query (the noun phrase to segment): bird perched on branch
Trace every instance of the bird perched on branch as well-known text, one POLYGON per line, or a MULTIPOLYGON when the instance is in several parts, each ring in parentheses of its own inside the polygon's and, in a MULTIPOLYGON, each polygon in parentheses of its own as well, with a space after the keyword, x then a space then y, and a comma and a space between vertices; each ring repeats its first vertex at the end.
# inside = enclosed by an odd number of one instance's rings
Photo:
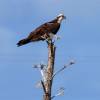
POLYGON ((58 38, 56 34, 58 31, 60 27, 62 20, 66 18, 63 14, 59 14, 55 19, 49 22, 43 24, 31 32, 30 32, 29 36, 21 40, 17 43, 17 46, 21 46, 31 42, 34 42, 42 40, 42 41, 46 40, 48 42, 52 40, 54 38, 58 39, 56 38, 58 38))

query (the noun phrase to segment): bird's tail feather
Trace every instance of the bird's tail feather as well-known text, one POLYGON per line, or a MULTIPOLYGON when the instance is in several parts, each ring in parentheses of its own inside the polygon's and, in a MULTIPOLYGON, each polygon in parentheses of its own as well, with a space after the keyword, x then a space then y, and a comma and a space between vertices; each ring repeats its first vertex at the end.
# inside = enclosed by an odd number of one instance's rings
POLYGON ((24 39, 20 40, 17 44, 17 46, 21 46, 30 42, 30 40, 26 38, 27 39, 24 39))

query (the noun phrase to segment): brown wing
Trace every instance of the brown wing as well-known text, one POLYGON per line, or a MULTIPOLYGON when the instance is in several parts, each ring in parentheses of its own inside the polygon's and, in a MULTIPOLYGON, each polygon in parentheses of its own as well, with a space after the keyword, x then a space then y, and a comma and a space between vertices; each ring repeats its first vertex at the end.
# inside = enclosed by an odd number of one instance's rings
POLYGON ((50 22, 48 22, 42 25, 30 33, 28 37, 19 41, 17 44, 19 46, 26 44, 33 41, 33 42, 36 41, 44 40, 50 37, 50 33, 55 34, 57 33, 60 27, 60 25, 61 24, 57 23, 57 19, 54 20, 50 22))
POLYGON ((42 37, 45 33, 41 27, 38 28, 30 33, 28 37, 28 39, 32 40, 30 41, 35 41, 44 40, 42 37))
POLYGON ((33 31, 32 31, 28 37, 28 39, 32 40, 30 41, 34 41, 45 40, 48 36, 49 38, 49 33, 51 33, 56 34, 60 27, 60 24, 56 23, 52 23, 48 22, 49 23, 46 23, 42 25, 33 31))

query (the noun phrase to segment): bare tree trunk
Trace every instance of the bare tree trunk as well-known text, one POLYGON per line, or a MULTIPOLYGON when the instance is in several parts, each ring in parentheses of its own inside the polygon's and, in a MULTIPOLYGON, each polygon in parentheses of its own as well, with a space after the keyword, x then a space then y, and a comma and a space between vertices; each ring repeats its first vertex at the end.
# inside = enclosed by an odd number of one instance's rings
POLYGON ((54 66, 55 56, 55 52, 56 48, 53 43, 48 43, 48 60, 47 73, 47 80, 45 84, 44 83, 46 92, 43 97, 44 99, 45 100, 51 100, 51 94, 52 86, 53 78, 52 78, 54 70, 54 66))

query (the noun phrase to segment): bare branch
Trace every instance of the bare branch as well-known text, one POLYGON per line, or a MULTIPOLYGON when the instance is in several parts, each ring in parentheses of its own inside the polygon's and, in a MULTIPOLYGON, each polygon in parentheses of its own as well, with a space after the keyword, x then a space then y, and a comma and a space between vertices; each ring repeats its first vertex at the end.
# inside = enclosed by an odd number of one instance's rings
POLYGON ((65 66, 63 67, 56 72, 54 74, 52 78, 54 77, 59 73, 63 71, 63 70, 71 65, 72 65, 76 62, 73 60, 71 60, 67 65, 63 65, 65 66))
POLYGON ((55 98, 55 97, 64 95, 64 88, 62 87, 57 91, 57 95, 56 93, 55 95, 51 97, 51 99, 55 98))
POLYGON ((41 80, 41 82, 45 95, 46 93, 46 91, 44 82, 41 80))
POLYGON ((38 68, 41 74, 43 81, 44 82, 46 82, 47 70, 47 66, 44 64, 40 64, 42 63, 36 65, 35 64, 33 68, 38 68))
POLYGON ((37 82, 35 86, 37 87, 35 88, 42 88, 42 85, 40 80, 39 82, 37 82))

